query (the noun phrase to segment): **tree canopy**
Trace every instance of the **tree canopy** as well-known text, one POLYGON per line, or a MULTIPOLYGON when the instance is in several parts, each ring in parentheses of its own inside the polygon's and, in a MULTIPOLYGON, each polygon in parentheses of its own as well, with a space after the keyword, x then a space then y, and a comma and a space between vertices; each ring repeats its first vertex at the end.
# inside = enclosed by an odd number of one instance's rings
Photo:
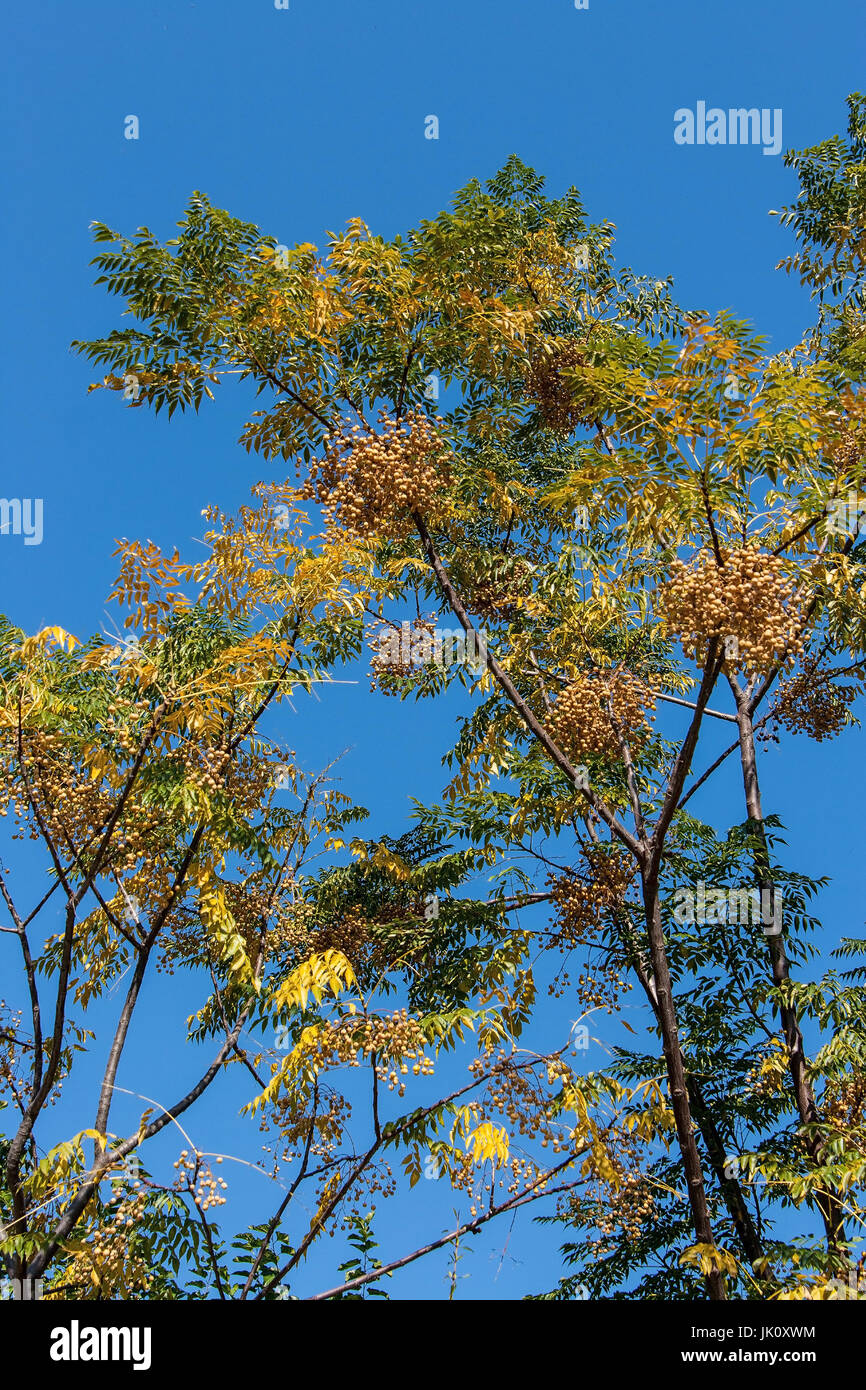
POLYGON ((750 323, 677 305, 672 285, 615 265, 613 225, 589 221, 576 188, 550 198, 542 178, 513 156, 493 179, 461 189, 449 210, 388 241, 356 219, 325 244, 286 247, 194 194, 171 240, 95 225, 97 282, 122 301, 133 325, 76 345, 131 408, 198 410, 217 390, 245 382, 257 400, 239 435, 247 454, 295 471, 259 484, 236 516, 209 507, 204 561, 126 539, 113 598, 126 609, 127 642, 2 627, 2 812, 44 855, 45 887, 1 877, 5 947, 18 950, 26 1002, 2 1027, 9 1115, 0 1216, 9 1271, 46 1279, 50 1297, 387 1297, 389 1274, 438 1247, 453 1252, 486 1222, 526 1205, 553 1227, 565 1257, 537 1298, 834 1298, 860 1260, 866 1168, 866 941, 842 938, 829 962, 816 900, 824 884, 785 863, 784 812, 761 797, 762 739, 835 738, 854 722, 866 664, 866 552, 858 531, 864 468, 864 97, 851 96, 848 134, 787 157, 803 192, 779 217, 797 244, 783 265, 809 288, 818 310, 801 341, 773 354, 750 323), (268 724, 275 707, 363 658, 380 698, 435 699, 459 683, 463 701, 440 795, 391 836, 362 838, 366 813, 335 785, 333 767, 308 776, 268 724), (183 972, 202 992, 188 1025, 189 1056, 204 1058, 191 1084, 124 1135, 111 1131, 112 1100, 140 990, 154 971, 183 972), (265 1132, 283 1196, 264 1225, 229 1228, 218 1161, 185 1138, 183 1115, 229 1074, 247 1085, 245 1112, 265 1132), (429 1164, 455 1188, 455 1226, 412 1249, 376 1255, 375 1210, 423 1178, 429 1164), (102 1080, 75 1136, 40 1147, 60 1087, 98 1041, 102 1080), (597 1010, 618 1013, 633 990, 642 1032, 588 1070, 583 1042, 597 1010), (312 1295, 299 1278, 308 1249, 341 1231, 354 1251, 312 1295), (742 769, 742 800, 717 799, 706 822, 691 798, 733 760, 742 769), (174 1179, 149 1169, 147 1142, 171 1125, 179 1130, 174 1179), (551 1045, 545 1018, 550 998, 574 1001, 579 1022, 551 1045), (87 1022, 123 979, 110 1043, 87 1022))

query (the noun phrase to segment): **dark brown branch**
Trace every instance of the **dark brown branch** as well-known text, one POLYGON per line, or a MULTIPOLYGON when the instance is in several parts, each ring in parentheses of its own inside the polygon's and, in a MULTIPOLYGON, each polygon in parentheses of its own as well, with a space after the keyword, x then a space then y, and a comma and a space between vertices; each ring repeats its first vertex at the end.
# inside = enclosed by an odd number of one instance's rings
POLYGON ((230 1039, 221 1048, 208 1069, 192 1089, 169 1109, 110 1150, 102 1152, 87 1175, 78 1191, 62 1215, 46 1245, 29 1263, 29 1272, 34 1277, 41 1275, 55 1255, 61 1243, 71 1232, 91 1200, 101 1179, 107 1171, 149 1139, 153 1137, 187 1110, 208 1088, 230 1054, 233 1041, 237 1039, 249 1014, 249 1008, 241 1015, 230 1039))
MULTIPOLYGON (((592 790, 578 785, 579 779, 577 771, 537 719, 493 654, 487 651, 486 662, 488 669, 520 716, 526 726, 568 780, 584 797, 622 843, 626 845, 637 859, 641 859, 643 852, 641 845, 608 807, 592 790)), ((477 637, 476 631, 435 548, 423 519, 417 511, 412 514, 424 550, 444 595, 468 636, 477 637)))
POLYGON ((723 663, 723 655, 717 655, 719 639, 715 637, 710 640, 694 714, 672 770, 658 820, 652 832, 650 866, 653 874, 657 873, 663 849, 665 836, 676 809, 697 743, 704 710, 714 687, 723 663))
MULTIPOLYGON (((342 1285, 313 1296, 304 1301, 322 1301, 341 1297, 348 1291, 375 1281, 467 1234, 475 1232, 492 1219, 508 1211, 513 1210, 545 1196, 553 1196, 574 1189, 583 1179, 577 1180, 538 1192, 533 1190, 518 1194, 425 1246, 418 1248, 410 1254, 372 1271, 356 1277, 342 1285)), ((574 1155, 570 1155, 565 1161, 540 1176, 532 1186, 534 1188, 574 1162, 574 1155)))
POLYGON ((301 1165, 298 1173, 289 1188, 283 1200, 270 1221, 239 1297, 241 1301, 245 1300, 263 1258, 269 1242, 298 1188, 306 1175, 315 1127, 315 1121, 319 1099, 318 1081, 315 1081, 309 1125, 301 1165))

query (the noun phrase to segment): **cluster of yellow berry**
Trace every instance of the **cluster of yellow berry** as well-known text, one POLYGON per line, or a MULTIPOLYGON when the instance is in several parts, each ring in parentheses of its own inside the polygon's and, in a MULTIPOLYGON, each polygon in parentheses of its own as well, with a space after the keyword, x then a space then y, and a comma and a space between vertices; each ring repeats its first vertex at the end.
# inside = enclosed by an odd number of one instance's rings
POLYGON ((0 1028, 0 1095, 8 1091, 13 1101, 16 1094, 17 1067, 18 1061, 18 1044, 16 1043, 23 1014, 20 1010, 13 1012, 7 1005, 5 999, 0 999, 0 1021, 7 1026, 0 1028))
MULTIPOLYGON (((132 1190, 117 1206, 112 1225, 100 1228, 95 1233, 87 1251, 81 1253, 90 1261, 89 1291, 96 1297, 119 1293, 127 1296, 146 1293, 152 1277, 147 1261, 140 1255, 133 1254, 130 1248, 130 1239, 141 1222, 146 1208, 147 1192, 137 1180, 131 1184, 132 1190)), ((71 1272, 71 1282, 75 1282, 78 1271, 77 1267, 81 1262, 81 1274, 85 1272, 82 1261, 77 1260, 71 1272)))
MULTIPOLYGON (((496 1188, 505 1189, 508 1178, 507 1192, 511 1196, 528 1189, 543 1193, 551 1178, 543 1176, 544 1168, 532 1158, 520 1154, 509 1146, 508 1156, 504 1163, 500 1159, 494 1166, 478 1165, 470 1148, 462 1155, 449 1155, 448 1169, 451 1186, 454 1190, 466 1193, 470 1199, 469 1211, 473 1218, 485 1207, 485 1193, 488 1200, 496 1188)), ((471 1114, 471 1123, 475 1127, 488 1120, 487 1109, 476 1102, 470 1102, 466 1108, 471 1114)), ((524 1132, 536 1139, 543 1135, 540 1141, 543 1148, 550 1142, 548 1127, 543 1120, 538 1128, 525 1128, 524 1132)), ((480 1067, 483 1075, 484 1062, 480 1067)))
POLYGON ((411 1071, 416 1076, 431 1076, 435 1069, 433 1059, 426 1054, 427 1040, 419 1023, 402 1008, 389 1015, 361 1020, 355 1017, 347 1017, 335 1023, 326 1023, 320 1028, 310 1049, 317 1070, 338 1065, 358 1067, 375 1054, 377 1076, 391 1090, 397 1089, 401 1098, 405 1093, 405 1082, 401 1079, 411 1071))
POLYGON ((385 620, 373 625, 367 645, 373 653, 371 663, 371 690, 378 688, 385 694, 399 693, 399 683, 420 667, 431 662, 436 655, 436 620, 417 617, 413 622, 399 625, 385 620))
POLYGON ((671 578, 660 591, 660 614, 667 633, 680 637, 686 655, 703 662, 711 638, 722 638, 726 664, 731 668, 744 667, 755 671, 766 670, 781 659, 792 660, 803 651, 802 615, 796 601, 796 585, 785 573, 785 561, 746 545, 723 553, 721 567, 712 552, 702 554, 694 567, 677 560, 672 566, 671 578))
POLYGON ((380 431, 365 430, 359 425, 341 427, 326 437, 324 459, 314 461, 300 495, 321 503, 330 524, 360 537, 407 536, 411 528, 411 513, 436 511, 437 498, 450 483, 449 462, 452 455, 433 422, 420 411, 410 412, 399 422, 382 410, 380 431))
POLYGON ((602 1009, 611 1015, 619 1011, 621 994, 632 989, 632 985, 624 980, 618 971, 611 965, 598 964, 594 967, 589 967, 580 974, 577 983, 577 998, 585 1010, 602 1009))
MULTIPOLYGON (((591 846, 583 852, 588 865, 583 873, 572 872, 549 876, 548 883, 556 910, 554 929, 557 946, 566 955, 580 945, 591 947, 599 943, 606 915, 622 907, 636 870, 625 852, 620 846, 613 846, 608 850, 591 846)), ((618 1010, 622 993, 632 988, 618 969, 603 957, 595 966, 587 965, 581 972, 576 983, 576 994, 586 1009, 603 1008, 610 1014, 618 1010)), ((563 997, 571 988, 570 974, 563 967, 547 990, 554 997, 563 997)))
MULTIPOLYGON (((358 1182, 346 1199, 346 1206, 340 1208, 340 1220, 336 1224, 346 1231, 353 1226, 358 1218, 375 1214, 369 1210, 370 1200, 380 1193, 383 1200, 393 1197, 397 1190, 397 1180, 389 1164, 383 1160, 379 1163, 370 1163, 359 1177, 358 1182)), ((327 1185, 323 1184, 322 1196, 327 1185)))
MULTIPOLYGON (((206 1212, 210 1207, 224 1205, 227 1199, 221 1194, 227 1189, 227 1184, 224 1180, 216 1178, 208 1164, 202 1163, 198 1155, 191 1155, 184 1149, 173 1166, 179 1170, 178 1186, 192 1192, 194 1202, 201 1212, 206 1212)), ((217 1164, 222 1160, 217 1158, 217 1164)))
MULTIPOLYGON (((224 886, 226 906, 231 913, 237 930, 251 961, 255 961, 268 935, 267 926, 272 907, 270 889, 266 883, 247 880, 243 883, 226 882, 224 886)), ((219 959, 219 951, 209 942, 209 950, 213 952, 214 963, 219 959)), ((199 922, 194 922, 193 931, 200 931, 199 922)))
POLYGON ((827 1082, 821 1106, 822 1117, 827 1123, 846 1135, 849 1144, 856 1143, 858 1133, 861 1148, 866 1138, 866 1074, 850 1072, 841 1077, 832 1077, 827 1082))
POLYGON ((332 949, 339 951, 354 963, 358 962, 369 942, 369 923, 357 907, 350 907, 332 920, 324 923, 315 930, 315 950, 322 952, 332 949))
POLYGON ((606 848, 595 846, 587 847, 583 853, 587 868, 581 876, 573 871, 560 875, 551 875, 548 880, 552 898, 557 907, 557 926, 569 944, 576 944, 586 939, 599 925, 604 914, 621 906, 635 875, 635 869, 626 851, 617 844, 606 848))
POLYGON ((207 793, 215 794, 223 784, 225 768, 231 757, 225 750, 211 748, 203 748, 198 751, 197 758, 188 760, 187 779, 207 793))
POLYGON ((558 746, 573 760, 594 754, 618 758, 622 755, 618 733, 631 744, 648 734, 647 711, 655 706, 654 695, 641 680, 626 670, 611 669, 593 674, 581 674, 560 693, 548 718, 548 727, 558 746))
POLYGON ((534 1135, 552 1140, 557 1132, 546 1125, 543 1106, 539 1105, 540 1091, 534 1069, 517 1067, 513 1055, 504 1048, 498 1048, 473 1069, 478 1077, 487 1069, 490 1074, 486 1094, 487 1105, 501 1113, 511 1125, 528 1137, 534 1135))
POLYGON ((562 340, 545 345, 532 357, 525 380, 526 393, 535 403, 542 421, 550 430, 570 434, 585 421, 585 407, 575 403, 573 389, 566 376, 584 364, 585 360, 575 343, 562 340))
POLYGON ((634 866, 629 864, 626 853, 615 845, 609 852, 594 847, 584 851, 589 872, 582 876, 573 872, 549 876, 548 883, 552 899, 556 906, 556 926, 563 946, 569 948, 586 941, 595 933, 605 915, 621 906, 634 875, 634 866))
POLYGON ((312 1089, 299 1084, 275 1097, 272 1108, 261 1108, 259 1122, 260 1133, 268 1133, 273 1126, 279 1131, 280 1141, 274 1145, 263 1145, 263 1151, 271 1160, 270 1174, 277 1179, 283 1164, 296 1161, 309 1145, 309 1156, 329 1161, 337 1151, 352 1113, 352 1106, 348 1099, 333 1089, 318 1089, 315 1103, 311 1103, 312 1089))
POLYGON ((829 456, 843 478, 857 471, 863 460, 866 449, 863 438, 852 432, 848 432, 832 446, 829 452, 829 456))
MULTIPOLYGON (((512 1197, 524 1191, 533 1190, 544 1190, 548 1185, 550 1179, 542 1179, 539 1183, 539 1176, 542 1171, 540 1165, 529 1159, 516 1154, 510 1154, 509 1161, 510 1180, 507 1186, 507 1193, 512 1197)), ((553 1144, 554 1152, 558 1153, 560 1149, 558 1145, 553 1144)), ((545 1146, 546 1142, 543 1138, 540 1143, 545 1146)))
POLYGON ((465 587, 468 610, 488 621, 512 617, 519 603, 532 591, 532 566, 520 556, 503 555, 496 558, 491 565, 476 578, 469 577, 465 587))
POLYGON ((780 683, 773 709, 773 720, 792 734, 803 733, 820 742, 838 735, 849 723, 848 711, 857 694, 856 688, 834 684, 825 666, 813 657, 805 660, 802 671, 780 683))
POLYGON ((642 1174, 635 1172, 630 1172, 622 1177, 618 1185, 613 1185, 607 1190, 595 1223, 604 1241, 616 1235, 624 1237, 627 1242, 634 1244, 638 1242, 644 1229, 656 1216, 656 1204, 653 1191, 642 1174))
MULTIPOLYGON (((24 768, 41 821, 55 843, 86 845, 104 828, 115 807, 117 794, 112 767, 104 776, 94 775, 96 766, 72 754, 63 744, 61 736, 30 729, 24 743, 24 768)), ((105 869, 119 876, 132 870, 143 860, 152 861, 172 831, 160 809, 145 803, 134 794, 126 802, 125 813, 118 821, 104 860, 105 869)), ((30 798, 20 791, 21 783, 17 778, 0 789, 0 817, 5 817, 11 807, 18 825, 10 838, 38 840, 41 834, 30 798)), ((17 767, 17 745, 6 766, 17 767)), ((1 750, 4 757, 12 751, 8 743, 1 750)), ((124 749, 133 746, 121 737, 124 749)))

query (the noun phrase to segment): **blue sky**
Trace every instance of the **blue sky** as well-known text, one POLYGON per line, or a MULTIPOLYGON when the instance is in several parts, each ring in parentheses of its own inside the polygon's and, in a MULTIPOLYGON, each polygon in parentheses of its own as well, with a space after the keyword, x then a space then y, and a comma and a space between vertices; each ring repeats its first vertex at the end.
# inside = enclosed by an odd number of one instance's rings
MULTIPOLYGON (((230 389, 194 418, 125 410, 116 395, 85 393, 96 372, 67 349, 71 339, 97 336, 117 324, 118 306, 92 285, 90 222, 96 218, 127 233, 143 224, 167 238, 194 188, 281 242, 316 241, 355 215, 389 236, 438 211, 470 177, 489 178, 513 151, 546 175, 551 194, 577 183, 592 219, 615 222, 619 262, 653 275, 673 274, 679 302, 749 317, 775 348, 796 340, 810 321, 809 305, 795 283, 773 268, 791 244, 768 211, 793 199, 793 175, 758 147, 678 146, 673 139, 675 109, 696 106, 782 108, 784 148, 801 148, 844 128, 846 93, 862 85, 863 10, 857 1, 659 5, 643 0, 591 0, 587 11, 566 0, 294 0, 282 11, 269 0, 153 0, 146 6, 45 1, 8 11, 3 24, 7 71, 3 101, 5 209, 0 227, 6 328, 0 349, 4 421, 3 496, 44 499, 44 540, 39 546, 0 536, 0 607, 30 631, 54 622, 82 636, 109 623, 106 600, 116 569, 111 553, 119 536, 148 537, 193 555, 206 503, 233 509, 268 468, 237 447, 246 401, 230 389), (424 139, 425 117, 439 116, 439 140, 424 139), (124 139, 125 117, 139 117, 140 139, 124 139)), ((285 713, 287 738, 313 768, 345 747, 344 788, 372 809, 374 832, 405 829, 409 794, 433 798, 445 780, 439 766, 457 706, 447 701, 432 710, 367 696, 364 680, 285 713)), ((788 757, 771 750, 765 764, 765 810, 781 812, 788 823, 791 866, 835 878, 821 905, 830 936, 856 931, 862 921, 858 802, 862 737, 855 732, 821 749, 800 739, 788 757)), ((521 1217, 500 1268, 504 1226, 478 1237, 460 1296, 506 1298, 555 1282, 554 1240, 521 1217)), ((173 1062, 159 1048, 151 993, 128 1057, 128 1086, 173 1095, 173 1062)), ((386 1257, 402 1253, 413 1233, 434 1233, 447 1219, 450 1201, 424 1193, 424 1209, 404 1203, 400 1223, 380 1230, 386 1257)), ((740 791, 733 768, 713 795, 697 806, 724 826, 740 819, 740 791)), ((233 1122, 223 1099, 206 1107, 202 1147, 229 1144, 233 1122)), ((401 1286, 403 1295, 441 1296, 442 1263, 414 1267, 401 1286)))

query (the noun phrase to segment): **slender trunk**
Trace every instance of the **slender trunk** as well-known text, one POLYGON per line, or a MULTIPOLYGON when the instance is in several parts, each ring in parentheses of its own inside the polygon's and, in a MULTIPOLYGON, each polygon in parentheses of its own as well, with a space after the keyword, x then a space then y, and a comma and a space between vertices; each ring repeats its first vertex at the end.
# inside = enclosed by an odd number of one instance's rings
MULTIPOLYGON (((733 687, 737 703, 741 759, 747 814, 756 827, 759 843, 755 858, 755 875, 762 902, 771 902, 773 924, 782 922, 782 915, 776 912, 775 889, 770 871, 770 854, 764 825, 753 727, 748 692, 733 687)), ((814 1127, 820 1122, 820 1115, 808 1075, 804 1043, 795 1009, 783 1001, 780 1005, 781 1023, 789 1061, 789 1070, 797 1109, 804 1132, 804 1141, 810 1158, 816 1166, 822 1166, 826 1157, 823 1144, 814 1127)), ((845 1240, 842 1205, 838 1192, 831 1189, 816 1199, 825 1228, 829 1249, 848 1263, 843 1247, 845 1240)), ((766 934, 773 982, 781 990, 791 978, 783 928, 773 934, 766 934)))
MULTIPOLYGON (((131 1022, 149 960, 150 947, 140 949, 133 976, 120 1016, 110 1050, 101 1088, 94 1128, 102 1137, 107 1134, 108 1121, 113 1097, 115 1080, 131 1022)), ((105 1140, 96 1140, 95 1148, 97 1157, 105 1150, 105 1140)))
MULTIPOLYGON (((76 921, 76 907, 73 900, 67 904, 63 946, 57 990, 53 1031, 47 1068, 42 1076, 41 1059, 34 1054, 34 1084, 31 1098, 9 1147, 6 1158, 6 1181, 12 1200, 12 1220, 8 1228, 15 1236, 24 1236, 28 1230, 27 1201, 21 1179, 21 1163, 38 1118, 51 1093, 60 1065, 64 1032, 68 982, 71 967, 73 938, 76 921), (38 1086, 35 1079, 41 1077, 38 1086)), ((15 1270, 14 1277, 24 1277, 27 1272, 27 1258, 15 1255, 13 1259, 15 1270)))
POLYGON ((744 1252, 755 1273, 765 1277, 770 1273, 767 1258, 759 1235, 745 1201, 740 1183, 736 1178, 729 1177, 726 1170, 726 1150, 699 1082, 693 1074, 686 1077, 692 1113, 702 1135, 709 1159, 744 1252))
MULTIPOLYGON (((715 1123, 710 1105, 696 1076, 686 1071, 686 1077, 691 1112, 701 1134, 708 1157, 730 1216, 738 1235, 743 1252, 757 1274, 773 1276, 760 1238, 745 1200, 739 1180, 727 1174, 727 1155, 724 1143, 715 1123)), ((616 914, 616 923, 626 948, 626 958, 635 972, 661 1032, 659 1003, 653 976, 648 972, 640 950, 624 914, 616 914)), ((597 841, 592 826, 588 823, 589 836, 597 841)))
MULTIPOLYGON (((697 1243, 715 1246, 699 1152, 695 1137, 682 1052, 679 1036, 659 903, 657 879, 643 878, 643 891, 646 921, 663 1047, 669 1082, 671 1101, 684 1168, 688 1196, 697 1243)), ((724 1277, 719 1271, 705 1277, 710 1299, 723 1300, 727 1297, 724 1277)))

